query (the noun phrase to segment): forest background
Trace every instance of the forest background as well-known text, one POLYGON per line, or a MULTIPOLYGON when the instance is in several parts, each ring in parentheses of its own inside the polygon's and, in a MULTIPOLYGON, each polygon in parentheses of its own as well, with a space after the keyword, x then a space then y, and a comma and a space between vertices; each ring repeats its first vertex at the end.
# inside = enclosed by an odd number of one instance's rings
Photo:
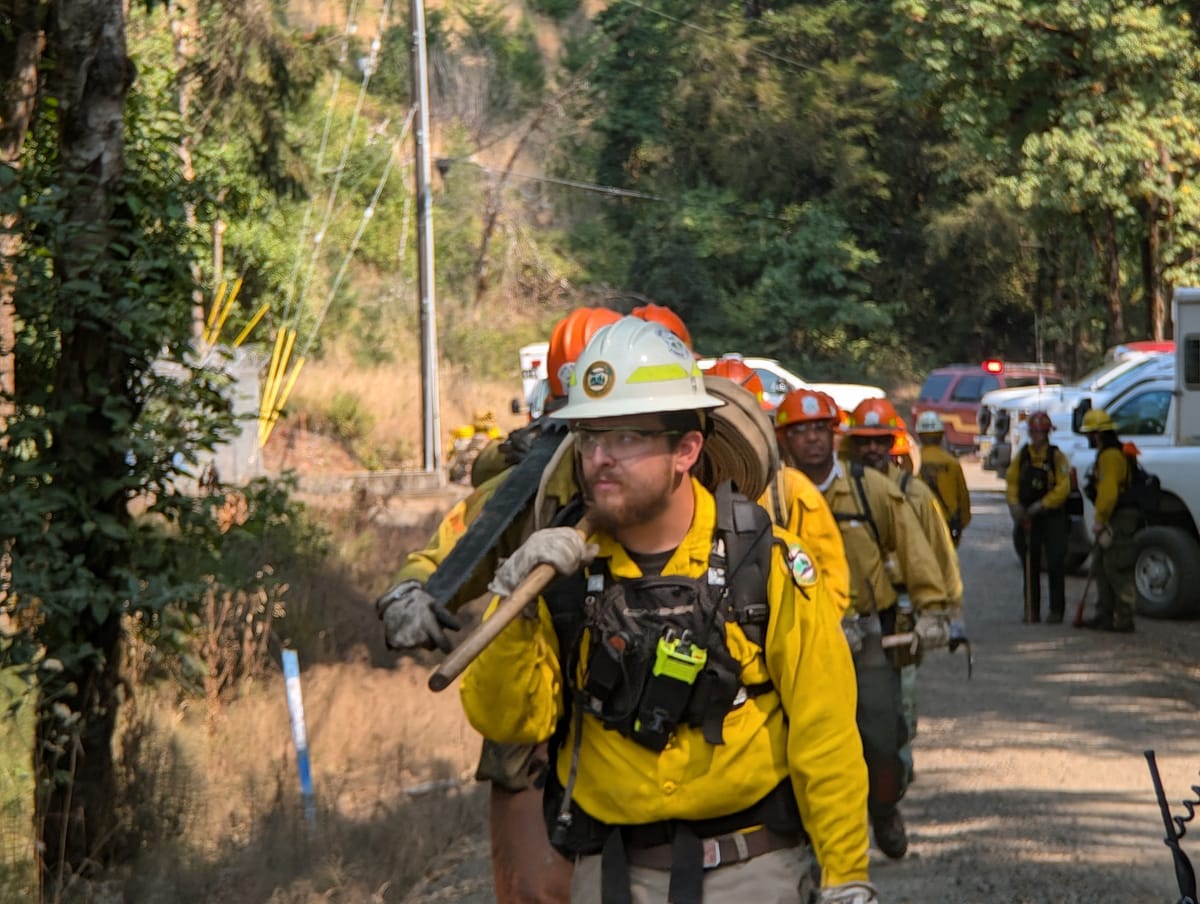
MULTIPOLYGON (((9 756, 18 792, 6 796, 5 874, 9 897, 91 895, 104 876, 158 875, 138 858, 170 838, 164 862, 191 862, 196 899, 273 873, 258 863, 213 874, 248 838, 276 824, 305 861, 302 821, 283 803, 286 766, 273 759, 227 810, 210 805, 199 820, 179 775, 227 771, 229 747, 255 742, 221 735, 223 712, 253 695, 281 636, 313 661, 383 656, 356 632, 408 535, 384 537, 357 512, 320 521, 294 504, 286 481, 261 480, 237 491, 193 480, 209 453, 235 430, 221 348, 240 340, 274 362, 263 376, 292 393, 263 413, 260 438, 299 420, 340 440, 363 468, 415 465, 418 343, 408 10, 390 3, 67 0, 0 3, 0 356, 5 426, 0 452, 0 643, 10 714, 29 727, 9 756), (201 709, 203 749, 224 751, 201 768, 183 730, 201 709), (31 813, 21 788, 38 788, 31 813)), ((576 305, 668 304, 685 318, 701 351, 772 355, 807 377, 899 383, 949 360, 1043 359, 1077 375, 1117 341, 1170 335, 1165 302, 1174 286, 1196 283, 1200 23, 1189 3, 885 2, 712 3, 703 0, 448 2, 429 6, 437 297, 444 405, 460 418, 517 386, 516 351, 576 305)), ((323 887, 278 894, 395 895, 440 836, 427 830, 402 859, 390 844, 378 870, 349 882, 336 868, 371 850, 347 819, 323 887)), ((378 828, 425 819, 380 796, 378 828)), ((399 755, 380 746, 370 768, 399 755)))

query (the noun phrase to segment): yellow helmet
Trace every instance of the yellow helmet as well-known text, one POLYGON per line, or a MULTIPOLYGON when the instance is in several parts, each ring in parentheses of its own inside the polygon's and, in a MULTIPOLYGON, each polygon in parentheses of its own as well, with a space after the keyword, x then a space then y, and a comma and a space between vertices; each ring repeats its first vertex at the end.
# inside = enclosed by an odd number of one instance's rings
POLYGON ((1110 416, 1104 409, 1098 408, 1088 409, 1084 415, 1081 427, 1081 433, 1092 433, 1106 431, 1115 431, 1115 425, 1110 416))

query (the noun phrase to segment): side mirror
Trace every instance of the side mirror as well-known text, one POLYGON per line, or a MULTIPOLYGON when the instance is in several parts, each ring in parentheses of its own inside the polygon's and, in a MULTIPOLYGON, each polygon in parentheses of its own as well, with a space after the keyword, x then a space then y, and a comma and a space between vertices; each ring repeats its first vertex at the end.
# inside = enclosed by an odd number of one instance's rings
POLYGON ((1072 431, 1077 434, 1083 432, 1081 430, 1084 417, 1088 411, 1092 409, 1092 401, 1090 397, 1084 397, 1072 412, 1072 431))
POLYGON ((515 415, 522 413, 522 401, 515 397, 511 399, 510 406, 510 412, 515 415))

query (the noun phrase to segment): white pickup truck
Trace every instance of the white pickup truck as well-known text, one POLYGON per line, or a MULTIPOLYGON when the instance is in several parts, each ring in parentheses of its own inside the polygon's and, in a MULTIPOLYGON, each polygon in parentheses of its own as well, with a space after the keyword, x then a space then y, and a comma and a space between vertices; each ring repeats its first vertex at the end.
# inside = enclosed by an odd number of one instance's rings
MULTIPOLYGON (((757 373, 763 384, 765 400, 774 408, 778 406, 786 395, 793 390, 803 388, 824 392, 830 395, 842 410, 851 411, 863 400, 869 398, 883 398, 887 395, 881 387, 866 384, 809 382, 785 368, 776 359, 757 357, 744 357, 734 354, 728 354, 722 357, 736 357, 757 373)), ((702 358, 699 362, 701 369, 706 370, 721 359, 715 358, 702 358)))
MULTIPOLYGON (((1146 471, 1158 477, 1162 488, 1159 510, 1147 515, 1148 525, 1138 533, 1138 556, 1135 572, 1139 612, 1150 617, 1187 617, 1200 615, 1200 450, 1200 288, 1182 288, 1176 290, 1173 305, 1176 346, 1172 374, 1136 382, 1104 404, 1122 440, 1133 442, 1140 451, 1139 461, 1146 471)), ((1092 406, 1086 399, 1073 411, 1072 432, 1051 438, 1066 453, 1083 481, 1096 456, 1082 435, 1077 433, 1084 413, 1092 406)), ((1090 524, 1093 516, 1091 504, 1085 500, 1085 523, 1090 524)))

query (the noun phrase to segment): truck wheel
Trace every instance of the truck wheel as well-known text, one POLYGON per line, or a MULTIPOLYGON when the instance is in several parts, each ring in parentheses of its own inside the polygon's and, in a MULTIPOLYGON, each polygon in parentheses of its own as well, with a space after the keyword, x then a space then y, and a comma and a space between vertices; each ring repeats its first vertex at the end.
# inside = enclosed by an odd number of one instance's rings
POLYGON ((1137 609, 1140 614, 1153 618, 1178 618, 1197 614, 1200 602, 1200 545, 1189 533, 1177 528, 1157 526, 1143 529, 1136 534, 1137 554, 1135 569, 1135 583, 1137 594, 1137 609))

